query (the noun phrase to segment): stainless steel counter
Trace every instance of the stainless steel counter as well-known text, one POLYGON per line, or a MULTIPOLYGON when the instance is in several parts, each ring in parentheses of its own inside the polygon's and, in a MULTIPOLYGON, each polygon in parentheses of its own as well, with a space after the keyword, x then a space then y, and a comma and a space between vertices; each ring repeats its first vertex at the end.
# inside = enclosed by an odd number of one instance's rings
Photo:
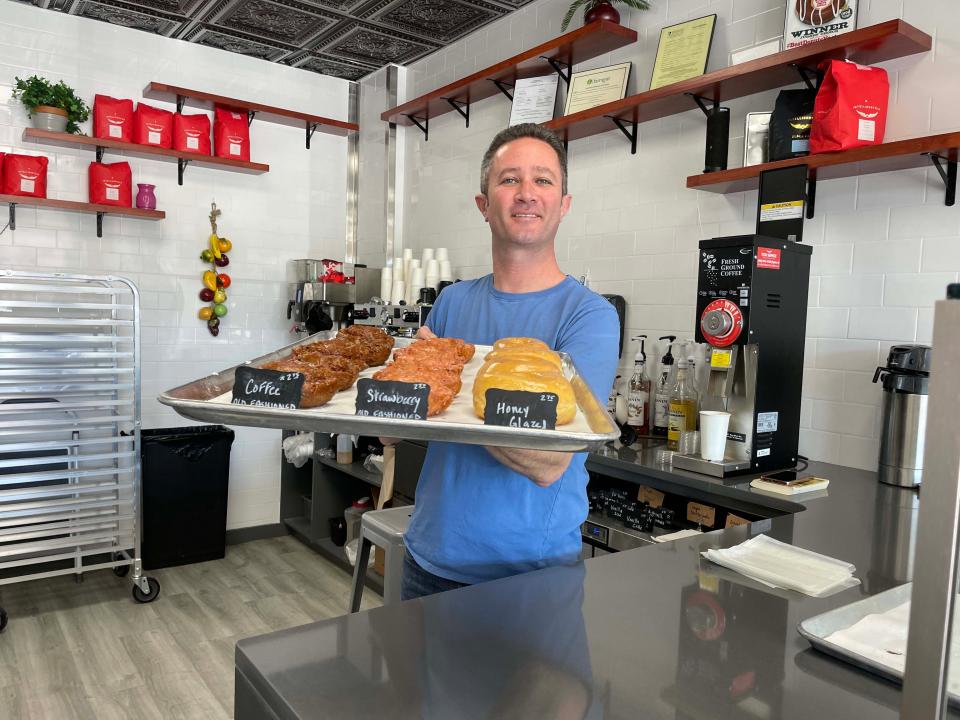
POLYGON ((900 689, 813 651, 795 630, 800 620, 907 581, 916 496, 910 491, 878 485, 874 473, 812 462, 809 472, 832 480, 826 496, 809 499, 771 496, 749 489, 749 478, 725 481, 659 467, 650 462, 652 453, 624 448, 590 456, 588 469, 615 477, 769 508, 785 515, 692 538, 594 558, 574 566, 546 570, 240 641, 237 646, 236 718, 443 718, 867 718, 897 718, 900 689), (731 546, 759 532, 854 563, 863 584, 829 598, 817 599, 765 587, 704 561, 699 554, 705 548, 731 546))

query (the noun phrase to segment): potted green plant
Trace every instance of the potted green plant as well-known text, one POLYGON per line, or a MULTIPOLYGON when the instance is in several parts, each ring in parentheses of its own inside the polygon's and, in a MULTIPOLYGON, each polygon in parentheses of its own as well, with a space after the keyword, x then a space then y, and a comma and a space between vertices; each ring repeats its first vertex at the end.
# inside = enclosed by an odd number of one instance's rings
POLYGON ((650 6, 648 0, 575 0, 570 6, 562 21, 561 30, 565 31, 578 10, 585 8, 584 21, 585 25, 597 20, 607 20, 618 24, 621 17, 612 4, 622 4, 637 10, 647 10, 650 6))
POLYGON ((54 84, 44 78, 37 76, 32 76, 24 80, 16 76, 13 97, 19 99, 28 110, 28 115, 32 118, 34 127, 47 130, 80 134, 80 129, 78 123, 86 121, 89 116, 89 108, 83 100, 77 97, 73 89, 61 81, 54 84))

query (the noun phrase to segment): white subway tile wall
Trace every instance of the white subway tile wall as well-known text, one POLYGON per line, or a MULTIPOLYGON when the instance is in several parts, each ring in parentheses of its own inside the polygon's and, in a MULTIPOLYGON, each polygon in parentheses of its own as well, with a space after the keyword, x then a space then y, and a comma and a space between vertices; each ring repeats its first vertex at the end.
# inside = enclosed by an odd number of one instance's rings
MULTIPOLYGON (((143 427, 150 428, 191 424, 154 399, 162 391, 267 352, 293 341, 286 316, 288 258, 344 256, 346 185, 346 139, 315 133, 310 152, 304 148, 304 132, 256 120, 251 127, 252 160, 269 163, 270 173, 257 176, 187 166, 183 187, 176 185, 176 164, 106 153, 105 162, 129 161, 135 183, 155 183, 158 207, 168 214, 160 223, 106 216, 101 240, 96 237, 96 217, 43 209, 17 208, 17 230, 0 233, 0 268, 119 275, 132 279, 142 292, 143 382, 143 427), (198 258, 210 231, 207 217, 213 200, 222 211, 219 231, 235 243, 226 272, 234 278, 220 337, 213 339, 197 316, 203 264, 198 258)), ((13 2, 4 2, 0 30, 0 151, 50 156, 48 196, 87 202, 87 168, 94 157, 92 152, 26 143, 20 138, 29 121, 21 103, 10 98, 15 76, 38 74, 66 82, 91 104, 96 93, 138 100, 149 81, 158 81, 343 119, 347 118, 348 82, 201 46, 13 2)), ((280 431, 237 428, 232 451, 227 528, 276 523, 279 519, 280 431)), ((0 208, 0 227, 6 223, 6 206, 0 208)), ((171 103, 146 101, 155 106, 174 109, 171 103)), ((82 130, 91 135, 91 121, 82 130)))
MULTIPOLYGON (((880 388, 871 382, 873 370, 894 342, 931 342, 933 303, 960 271, 960 208, 943 207, 944 188, 934 168, 820 182, 815 218, 805 224, 804 239, 813 246, 800 451, 811 458, 866 468, 876 468, 880 388)), ((684 189, 686 177, 703 170, 704 116, 692 105, 689 113, 639 125, 638 155, 631 157, 626 139, 612 125, 608 133, 569 143, 569 186, 574 200, 556 241, 562 268, 575 277, 587 275, 596 291, 622 294, 628 302, 627 336, 675 334, 692 339, 697 240, 754 231, 756 192, 724 196, 684 189)), ((490 271, 489 233, 473 204, 482 152, 494 134, 508 124, 510 103, 500 95, 472 106, 469 129, 455 112, 431 119, 428 143, 416 128, 398 130, 406 135, 404 234, 408 248, 448 246, 458 277, 472 278, 490 271)), ((960 69, 960 35, 954 0, 860 0, 858 24, 862 27, 901 17, 935 38, 933 52, 884 63, 891 80, 891 104, 885 139, 894 140, 960 129, 960 95, 943 90, 954 86, 960 69)), ((575 67, 575 71, 631 60, 630 94, 647 89, 661 26, 711 13, 719 15, 708 69, 729 65, 729 53, 783 34, 784 0, 663 0, 644 13, 619 7, 622 23, 638 30, 639 42, 575 67)), ((556 37, 569 0, 542 0, 409 67, 404 101, 556 37)), ((730 168, 741 166, 744 113, 772 109, 776 90, 731 102, 730 168)), ((627 378, 637 346, 630 342, 623 350, 621 374, 627 378)), ((658 361, 664 347, 647 344, 649 354, 658 361)))

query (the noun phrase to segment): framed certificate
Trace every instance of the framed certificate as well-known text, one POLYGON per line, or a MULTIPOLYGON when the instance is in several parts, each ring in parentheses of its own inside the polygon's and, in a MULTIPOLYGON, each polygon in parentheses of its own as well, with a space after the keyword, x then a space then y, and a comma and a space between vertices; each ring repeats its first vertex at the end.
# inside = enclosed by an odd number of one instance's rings
POLYGON ((706 69, 717 16, 714 14, 663 28, 661 31, 655 63, 650 86, 651 90, 702 75, 706 69))
POLYGON ((564 111, 564 115, 569 115, 617 100, 624 99, 626 92, 632 63, 626 63, 573 73, 570 80, 564 111))
POLYGON ((514 86, 513 99, 509 124, 511 126, 522 123, 543 123, 553 119, 559 76, 555 73, 548 76, 517 79, 514 86))

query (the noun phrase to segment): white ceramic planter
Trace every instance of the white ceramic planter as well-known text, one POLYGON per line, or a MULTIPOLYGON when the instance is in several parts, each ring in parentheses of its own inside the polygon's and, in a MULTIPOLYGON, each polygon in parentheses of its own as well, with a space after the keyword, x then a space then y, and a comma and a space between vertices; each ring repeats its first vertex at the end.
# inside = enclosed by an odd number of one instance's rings
POLYGON ((46 106, 39 106, 32 112, 32 123, 34 128, 55 132, 64 132, 66 128, 68 121, 66 114, 59 114, 42 110, 46 106))

